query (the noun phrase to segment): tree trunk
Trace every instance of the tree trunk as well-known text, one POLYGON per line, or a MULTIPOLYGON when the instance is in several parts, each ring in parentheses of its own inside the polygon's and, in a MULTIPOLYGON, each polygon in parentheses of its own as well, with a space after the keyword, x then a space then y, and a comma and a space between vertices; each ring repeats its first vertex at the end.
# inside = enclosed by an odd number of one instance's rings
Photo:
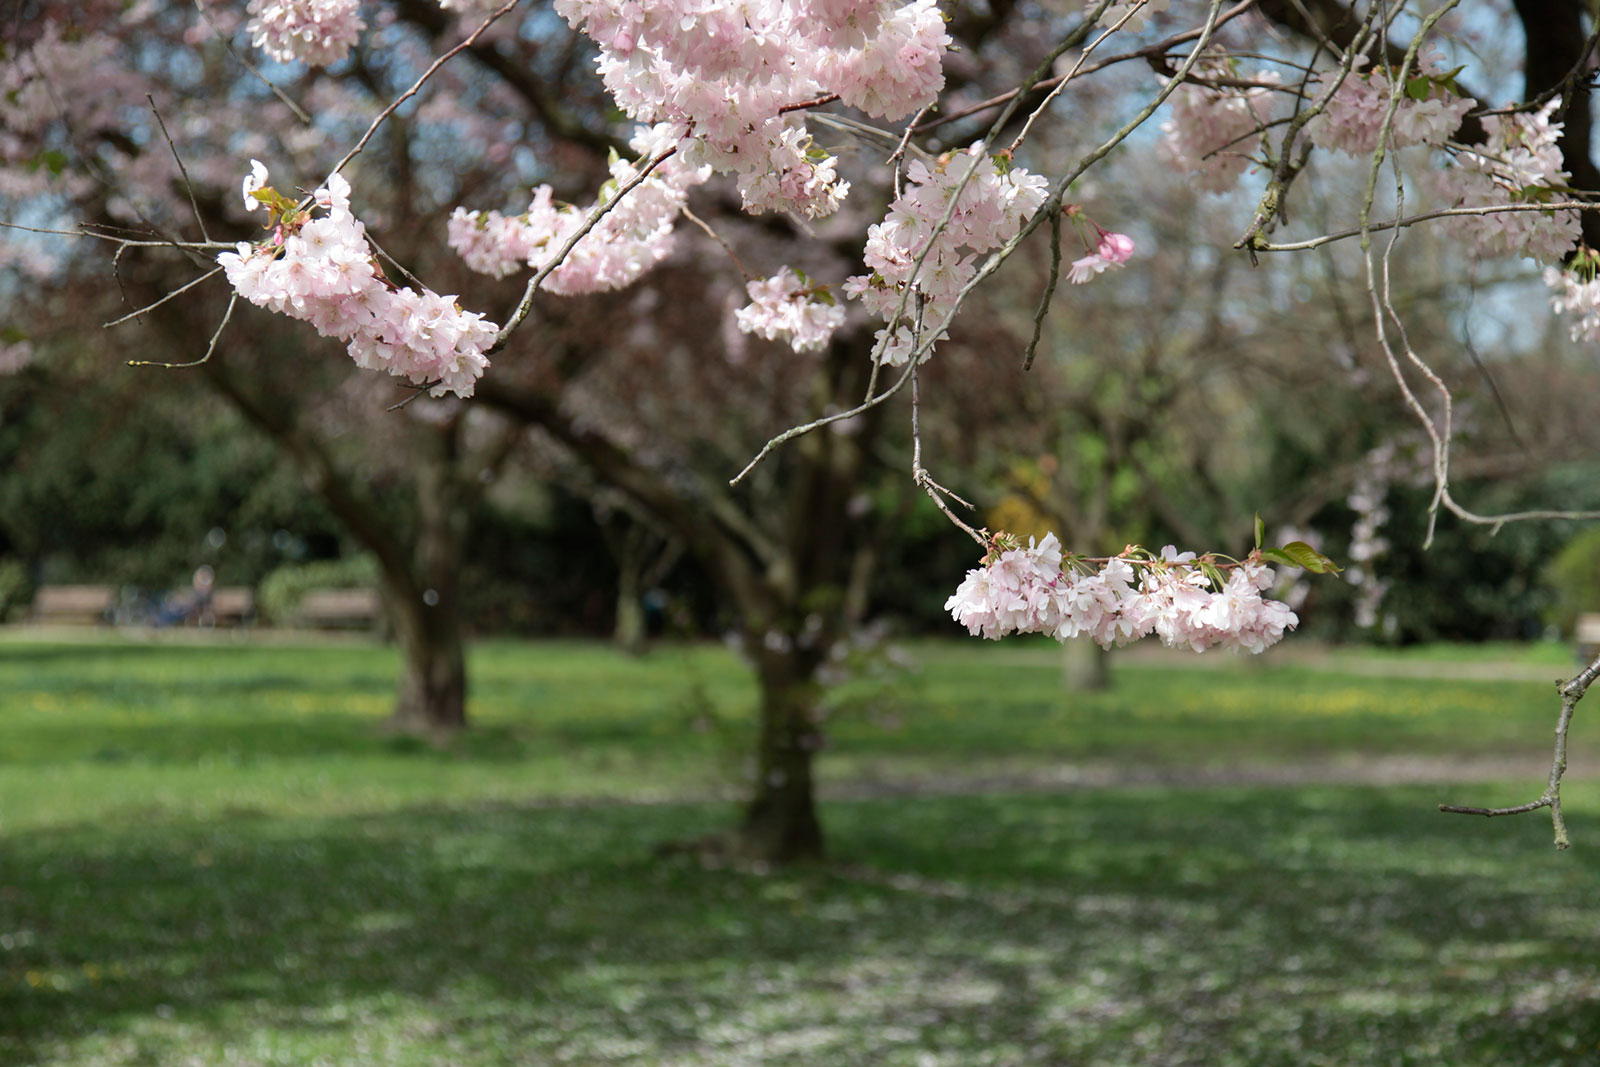
POLYGON ((1109 652, 1087 638, 1074 638, 1063 642, 1062 685, 1064 690, 1075 692, 1098 691, 1110 689, 1109 652))
MULTIPOLYGON (((447 456, 435 456, 418 467, 418 513, 411 568, 383 568, 383 585, 403 659, 391 728, 406 733, 438 739, 466 727, 466 675, 461 604, 461 567, 467 535, 469 507, 447 456)), ((452 441, 441 433, 439 443, 447 451, 452 441)))
POLYGON ((464 650, 458 619, 453 626, 427 616, 443 606, 417 602, 413 608, 399 606, 392 608, 403 658, 395 708, 390 721, 391 728, 398 732, 438 739, 465 728, 466 673, 464 650))
POLYGON ((615 558, 618 568, 618 588, 615 613, 614 640, 619 649, 630 655, 637 656, 644 653, 647 634, 646 620, 642 598, 642 575, 644 564, 638 547, 630 543, 615 558))
POLYGON ((756 655, 761 698, 757 769, 753 796, 738 834, 739 851, 744 858, 780 864, 819 859, 824 855, 824 842, 815 804, 812 771, 812 759, 824 739, 816 716, 819 687, 811 677, 810 665, 797 653, 762 650, 756 655))

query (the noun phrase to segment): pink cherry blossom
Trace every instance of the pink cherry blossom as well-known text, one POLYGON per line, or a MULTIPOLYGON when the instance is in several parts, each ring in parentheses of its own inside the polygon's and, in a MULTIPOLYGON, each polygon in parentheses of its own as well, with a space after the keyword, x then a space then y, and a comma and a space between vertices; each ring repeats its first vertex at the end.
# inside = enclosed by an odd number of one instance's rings
POLYGON ((787 341, 796 352, 815 351, 824 348, 833 334, 845 321, 844 308, 810 298, 804 280, 786 266, 770 278, 748 282, 747 290, 752 303, 734 313, 739 331, 755 334, 769 340, 775 339, 787 341))
POLYGON ((918 304, 922 326, 929 330, 951 314, 958 293, 977 272, 977 256, 1005 244, 1043 203, 1047 193, 1045 179, 1020 167, 999 168, 995 160, 983 154, 979 145, 965 152, 951 155, 929 164, 918 159, 907 168, 907 186, 891 205, 884 220, 870 227, 862 259, 872 273, 847 279, 843 291, 888 323, 905 301, 906 311, 891 333, 887 326, 878 332, 878 361, 903 366, 918 343, 918 304), (948 224, 935 239, 934 231, 969 170, 973 173, 961 191, 948 224), (915 278, 911 277, 913 266, 926 249, 927 254, 915 278))
POLYGON ((366 25, 359 16, 359 0, 250 0, 247 10, 252 17, 246 28, 251 35, 253 45, 280 62, 301 61, 313 66, 325 66, 343 59, 366 25))
MULTIPOLYGON (((428 387, 432 395, 470 396, 489 361, 483 351, 493 344, 499 328, 478 314, 462 310, 454 297, 392 285, 379 274, 368 248, 364 225, 351 213, 349 182, 337 174, 313 194, 313 203, 327 214, 314 219, 285 219, 273 241, 258 246, 245 243, 217 258, 234 290, 251 303, 311 324, 320 334, 345 341, 351 358, 362 368, 379 369, 428 387)), ((252 173, 243 183, 247 192, 264 187, 268 175, 262 165, 252 160, 252 173)))
POLYGON ((1274 581, 1272 569, 1250 561, 1235 565, 1220 589, 1213 589, 1191 553, 1179 553, 1167 545, 1159 556, 1137 555, 1108 559, 1097 571, 1085 571, 1081 562, 1064 567, 1062 550, 1053 533, 1040 542, 996 553, 986 565, 971 571, 946 604, 946 610, 971 633, 995 640, 1014 633, 1048 633, 1061 642, 1082 635, 1109 649, 1154 634, 1166 645, 1200 652, 1214 647, 1261 653, 1299 623, 1289 606, 1260 596, 1274 581))
MULTIPOLYGON (((1550 121, 1560 100, 1553 100, 1537 113, 1486 116, 1482 121, 1486 136, 1484 145, 1457 152, 1451 165, 1434 173, 1435 188, 1454 206, 1479 207, 1521 202, 1535 202, 1566 186, 1569 179, 1558 142, 1564 124, 1550 121)), ((1480 256, 1527 256, 1547 263, 1562 258, 1578 240, 1581 225, 1575 211, 1523 211, 1448 217, 1439 224, 1474 246, 1480 256)))
MULTIPOLYGON (((1307 124, 1307 132, 1317 145, 1356 155, 1370 155, 1378 147, 1378 140, 1395 88, 1385 67, 1363 72, 1368 60, 1361 56, 1329 101, 1324 112, 1307 124)), ((1454 94, 1438 81, 1430 81, 1423 100, 1414 99, 1407 87, 1402 88, 1390 129, 1395 147, 1423 144, 1441 145, 1456 131, 1466 113, 1477 104, 1472 98, 1454 94)), ((1442 54, 1432 50, 1418 55, 1419 77, 1435 75, 1443 79, 1442 54)))
POLYGON ((1068 273, 1069 281, 1074 284, 1083 284, 1105 270, 1125 264, 1134 252, 1134 242, 1127 235, 1100 230, 1098 243, 1094 252, 1073 262, 1068 273))
MULTIPOLYGON (((1263 128, 1270 117, 1272 90, 1265 86, 1242 88, 1227 86, 1218 88, 1186 82, 1175 90, 1167 102, 1170 116, 1161 126, 1163 138, 1158 151, 1164 159, 1189 174, 1197 188, 1216 194, 1228 192, 1251 165, 1251 157, 1258 151, 1263 128)), ((1203 61, 1196 70, 1203 77, 1218 79, 1239 77, 1223 59, 1203 61)), ((1259 71, 1250 80, 1271 84, 1281 80, 1275 71, 1259 71)))

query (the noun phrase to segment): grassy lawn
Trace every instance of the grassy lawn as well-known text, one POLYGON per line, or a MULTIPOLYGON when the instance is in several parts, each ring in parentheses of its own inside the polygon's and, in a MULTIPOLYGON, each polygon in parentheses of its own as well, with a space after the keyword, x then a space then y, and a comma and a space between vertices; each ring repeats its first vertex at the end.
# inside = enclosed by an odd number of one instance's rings
MULTIPOLYGON (((973 643, 914 647, 917 670, 851 683, 835 700, 825 813, 835 860, 827 868, 775 873, 708 869, 655 846, 723 827, 734 817, 754 690, 731 655, 717 648, 666 649, 640 662, 582 644, 487 644, 473 653, 474 734, 444 752, 379 734, 396 667, 392 650, 371 647, 161 646, 0 643, 0 1064, 664 1065, 1577 1064, 1600 1062, 1600 792, 1580 777, 1567 793, 1574 850, 1556 854, 1540 815, 1491 822, 1436 815, 1439 798, 1502 804, 1534 796, 1535 780, 1397 787, 1018 789, 883 796, 850 784, 888 781, 950 787, 977 774, 1084 763, 1170 772, 1384 756, 1543 757, 1554 713, 1549 683, 1360 676, 1317 665, 1238 660, 1203 670, 1124 666, 1113 692, 1064 698, 1048 651, 973 643)), ((1566 668, 1553 652, 1497 649, 1507 660, 1566 668)))

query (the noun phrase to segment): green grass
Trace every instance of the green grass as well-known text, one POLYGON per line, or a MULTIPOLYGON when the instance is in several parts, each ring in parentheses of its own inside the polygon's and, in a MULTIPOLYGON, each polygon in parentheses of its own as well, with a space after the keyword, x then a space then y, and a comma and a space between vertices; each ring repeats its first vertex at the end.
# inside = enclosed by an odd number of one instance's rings
MULTIPOLYGON (((1537 790, 1529 781, 1440 787, 1154 788, 835 799, 824 806, 834 860, 825 868, 775 873, 711 869, 655 846, 724 827, 734 817, 753 689, 730 654, 715 648, 669 649, 635 662, 590 645, 492 643, 473 652, 475 732, 443 752, 379 734, 396 663, 389 649, 4 643, 0 656, 0 1065, 536 1065, 1575 1064, 1600 1062, 1600 789, 1575 783, 1566 801, 1576 848, 1556 854, 1541 816, 1491 821, 1438 816, 1438 799, 1515 802, 1537 790)), ((886 777, 945 784, 996 767, 1017 771, 1075 761, 1171 770, 1379 754, 1543 753, 1554 709, 1548 684, 1352 676, 1241 659, 1218 670, 1125 670, 1112 693, 1063 699, 1053 657, 967 643, 918 647, 918 672, 849 686, 832 716, 831 782, 886 777)))

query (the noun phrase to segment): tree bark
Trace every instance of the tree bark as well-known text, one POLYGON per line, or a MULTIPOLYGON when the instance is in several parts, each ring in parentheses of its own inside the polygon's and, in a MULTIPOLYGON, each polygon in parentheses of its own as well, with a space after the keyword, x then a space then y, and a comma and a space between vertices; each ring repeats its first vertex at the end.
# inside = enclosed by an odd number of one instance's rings
POLYGON ((618 582, 613 639, 617 647, 629 656, 641 656, 645 650, 647 633, 646 620, 642 598, 642 564, 635 554, 629 554, 627 558, 618 560, 618 582))
POLYGON ((816 811, 812 762, 824 739, 816 718, 820 688, 811 676, 812 658, 792 650, 776 651, 763 649, 756 657, 761 700, 756 780, 736 842, 742 858, 779 864, 821 859, 824 853, 824 839, 816 811))
POLYGON ((1062 681, 1063 689, 1072 692, 1102 691, 1110 688, 1109 652, 1087 638, 1075 638, 1063 642, 1062 681))
POLYGON ((461 598, 461 568, 469 532, 470 500, 456 471, 457 427, 447 425, 437 428, 424 461, 417 466, 417 515, 409 559, 397 558, 410 566, 383 568, 383 585, 404 659, 391 724, 394 730, 438 739, 465 728, 466 679, 461 598))
POLYGON ((397 732, 438 739, 466 727, 466 668, 459 613, 448 607, 442 593, 438 602, 430 605, 425 599, 393 590, 384 583, 403 658, 395 708, 388 725, 397 732))

